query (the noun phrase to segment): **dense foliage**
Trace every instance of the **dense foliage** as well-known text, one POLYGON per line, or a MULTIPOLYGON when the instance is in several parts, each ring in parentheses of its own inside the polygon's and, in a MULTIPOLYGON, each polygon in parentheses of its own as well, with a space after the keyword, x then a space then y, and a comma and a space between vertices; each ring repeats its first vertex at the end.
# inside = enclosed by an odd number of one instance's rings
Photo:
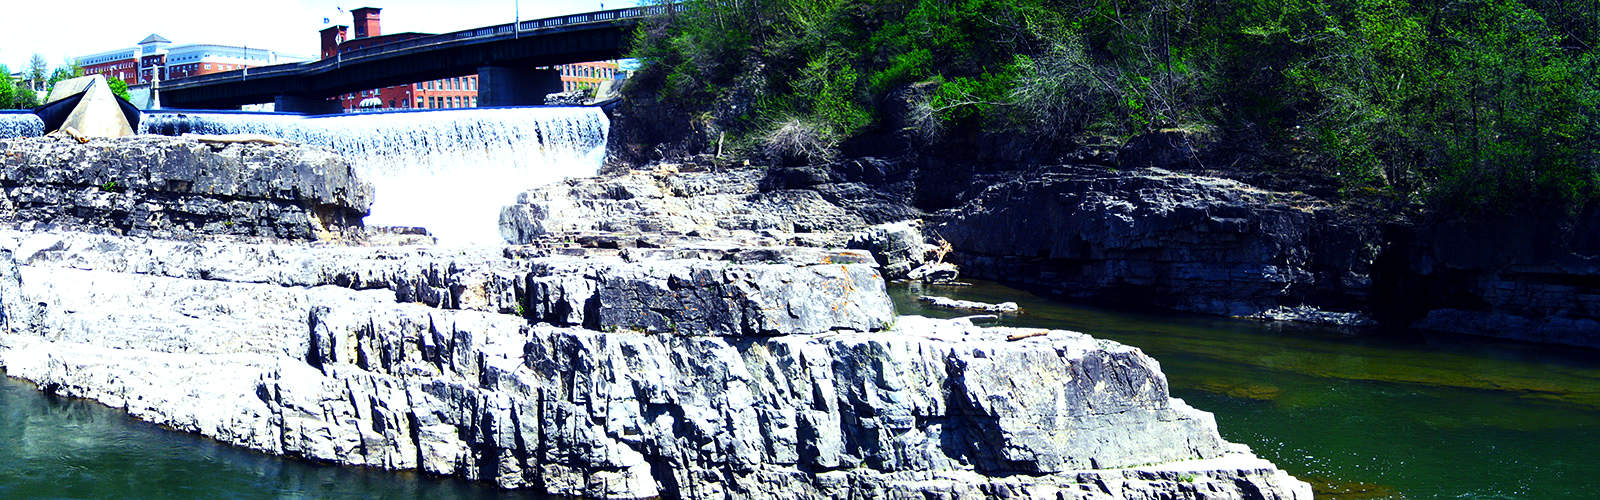
POLYGON ((647 61, 637 86, 691 110, 699 110, 736 138, 770 147, 804 146, 808 156, 824 156, 846 140, 896 125, 947 140, 951 134, 1001 133, 1059 142, 1087 134, 1123 137, 1159 130, 1207 131, 1301 167, 1336 172, 1350 189, 1428 200, 1444 206, 1479 209, 1548 202, 1574 208, 1595 198, 1600 177, 1600 1, 1517 0, 690 0, 639 33, 634 55, 647 61), (891 121, 891 103, 912 103, 891 121))

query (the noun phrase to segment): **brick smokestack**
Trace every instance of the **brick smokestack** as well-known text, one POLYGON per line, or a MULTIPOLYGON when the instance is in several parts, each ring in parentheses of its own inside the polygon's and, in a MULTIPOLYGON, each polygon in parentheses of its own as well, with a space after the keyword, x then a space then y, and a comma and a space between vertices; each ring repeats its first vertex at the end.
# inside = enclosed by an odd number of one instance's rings
POLYGON ((332 57, 338 53, 340 43, 344 42, 346 38, 346 26, 332 26, 319 31, 321 38, 321 58, 327 58, 332 57))
POLYGON ((382 8, 368 7, 362 7, 351 11, 354 19, 354 38, 358 39, 360 38, 373 37, 381 35, 380 22, 380 18, 379 14, 382 8))

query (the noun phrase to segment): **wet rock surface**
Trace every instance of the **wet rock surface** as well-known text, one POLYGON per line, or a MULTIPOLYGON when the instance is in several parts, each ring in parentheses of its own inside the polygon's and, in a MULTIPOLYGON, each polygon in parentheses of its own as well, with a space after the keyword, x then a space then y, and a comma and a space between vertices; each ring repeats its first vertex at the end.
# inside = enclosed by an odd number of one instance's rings
POLYGON ((184 138, 140 136, 114 139, 97 139, 85 144, 63 137, 0 139, 0 191, 0 224, 29 229, 69 229, 172 238, 193 238, 204 234, 303 240, 326 238, 350 228, 359 228, 373 197, 370 185, 356 177, 348 161, 324 149, 254 144, 207 144, 184 138))
POLYGON ((975 327, 962 321, 893 316, 874 262, 865 253, 807 248, 661 249, 354 247, 157 240, 100 234, 0 232, 0 293, 7 330, 0 337, 0 366, 54 394, 95 399, 145 420, 266 452, 342 463, 454 475, 555 494, 600 497, 752 498, 895 496, 1223 497, 1309 498, 1306 485, 1219 438, 1210 415, 1170 398, 1158 364, 1136 349, 1074 333, 975 327), (562 299, 592 304, 581 318, 559 316, 562 299), (676 331, 647 315, 676 317, 676 331))
POLYGON ((924 295, 917 298, 919 302, 938 308, 998 313, 1016 313, 1019 309, 1018 303, 1013 302, 991 303, 953 299, 946 297, 924 295))

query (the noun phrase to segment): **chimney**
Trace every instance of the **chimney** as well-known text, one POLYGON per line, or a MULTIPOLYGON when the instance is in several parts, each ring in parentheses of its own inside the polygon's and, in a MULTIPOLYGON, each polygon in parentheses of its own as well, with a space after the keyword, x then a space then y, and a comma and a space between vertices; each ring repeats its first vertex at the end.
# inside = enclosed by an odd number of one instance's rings
POLYGON ((325 59, 337 55, 339 51, 339 45, 346 40, 346 26, 335 25, 319 31, 321 38, 321 57, 325 59))
POLYGON ((354 19, 354 38, 360 38, 373 37, 381 35, 379 12, 383 9, 372 7, 362 7, 351 11, 354 19))

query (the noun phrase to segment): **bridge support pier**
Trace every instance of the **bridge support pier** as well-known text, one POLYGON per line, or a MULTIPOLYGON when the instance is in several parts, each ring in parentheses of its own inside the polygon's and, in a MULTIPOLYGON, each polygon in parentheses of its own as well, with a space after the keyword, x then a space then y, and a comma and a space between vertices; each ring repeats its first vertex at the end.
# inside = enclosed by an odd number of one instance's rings
POLYGON ((560 73, 554 69, 517 68, 500 66, 485 66, 478 69, 478 107, 507 106, 523 106, 544 105, 545 94, 561 92, 560 73))
POLYGON ((343 111, 342 107, 339 102, 322 98, 309 97, 296 95, 281 95, 274 98, 274 110, 277 112, 298 113, 318 115, 325 114, 337 114, 343 111))

